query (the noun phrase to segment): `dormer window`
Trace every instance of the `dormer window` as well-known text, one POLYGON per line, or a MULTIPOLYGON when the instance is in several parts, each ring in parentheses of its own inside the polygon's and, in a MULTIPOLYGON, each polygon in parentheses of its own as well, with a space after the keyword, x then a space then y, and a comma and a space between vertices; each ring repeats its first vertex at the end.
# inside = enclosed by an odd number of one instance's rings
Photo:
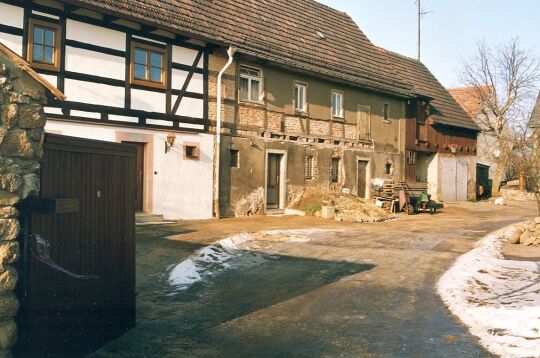
POLYGON ((245 101, 257 102, 261 102, 262 98, 262 70, 249 67, 241 66, 240 71, 239 92, 240 100, 245 101))
POLYGON ((132 45, 131 60, 131 83, 146 86, 161 88, 166 88, 166 65, 167 56, 166 49, 135 43, 132 45))
POLYGON ((59 71, 60 65, 60 27, 58 24, 50 23, 34 19, 30 19, 29 24, 28 55, 28 59, 33 67, 48 70, 59 71))

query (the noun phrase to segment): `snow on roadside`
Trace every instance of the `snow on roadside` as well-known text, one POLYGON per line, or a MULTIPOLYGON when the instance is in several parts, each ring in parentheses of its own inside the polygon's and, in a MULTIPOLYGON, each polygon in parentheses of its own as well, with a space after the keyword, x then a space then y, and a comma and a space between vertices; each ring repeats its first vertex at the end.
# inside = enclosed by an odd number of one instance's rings
POLYGON ((461 256, 447 272, 440 279, 437 286, 438 292, 451 311, 469 327, 471 333, 480 338, 481 344, 492 353, 505 357, 540 357, 540 262, 504 260, 502 256, 502 246, 514 232, 514 224, 488 235, 479 241, 475 249, 461 256))
POLYGON ((257 251, 260 247, 260 242, 275 242, 306 243, 319 236, 329 230, 315 229, 307 229, 303 230, 274 230, 264 231, 257 233, 245 233, 231 236, 221 240, 214 244, 200 249, 183 261, 169 268, 168 277, 167 282, 177 291, 185 290, 195 283, 217 274, 232 267, 241 267, 246 268, 256 266, 273 257, 268 254, 263 254, 257 251))

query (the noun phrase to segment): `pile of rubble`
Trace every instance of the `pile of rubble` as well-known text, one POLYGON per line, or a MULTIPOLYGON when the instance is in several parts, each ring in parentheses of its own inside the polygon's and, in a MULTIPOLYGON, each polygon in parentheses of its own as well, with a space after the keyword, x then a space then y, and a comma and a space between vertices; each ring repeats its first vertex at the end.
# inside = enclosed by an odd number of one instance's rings
POLYGON ((511 239, 511 244, 519 244, 527 246, 535 246, 540 247, 540 217, 536 217, 533 221, 527 222, 520 226, 516 228, 515 232, 511 239))
POLYGON ((295 197, 290 206, 291 208, 305 212, 306 215, 312 215, 329 219, 333 218, 337 221, 354 222, 379 222, 397 217, 393 214, 390 214, 387 210, 377 207, 369 200, 362 199, 352 195, 337 192, 322 188, 308 188, 295 193, 295 197))
POLYGON ((337 213, 335 217, 336 221, 357 222, 380 222, 397 217, 393 214, 391 214, 386 210, 376 206, 370 202, 351 195, 342 195, 336 198, 335 205, 337 213))

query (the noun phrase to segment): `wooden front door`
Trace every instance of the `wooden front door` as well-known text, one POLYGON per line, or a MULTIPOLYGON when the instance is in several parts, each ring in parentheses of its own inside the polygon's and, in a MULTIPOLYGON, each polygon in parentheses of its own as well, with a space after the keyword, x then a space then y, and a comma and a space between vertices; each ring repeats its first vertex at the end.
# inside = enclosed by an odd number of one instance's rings
POLYGON ((143 211, 143 201, 144 179, 144 149, 145 143, 135 142, 130 142, 124 141, 123 143, 130 144, 136 146, 137 150, 137 174, 136 181, 137 185, 135 208, 136 211, 143 211))
POLYGON ((278 154, 269 154, 268 157, 267 180, 267 208, 279 208, 280 188, 280 167, 282 155, 278 154))
POLYGON ((358 161, 357 168, 357 196, 361 198, 365 197, 366 188, 367 176, 367 168, 368 162, 366 161, 358 161))

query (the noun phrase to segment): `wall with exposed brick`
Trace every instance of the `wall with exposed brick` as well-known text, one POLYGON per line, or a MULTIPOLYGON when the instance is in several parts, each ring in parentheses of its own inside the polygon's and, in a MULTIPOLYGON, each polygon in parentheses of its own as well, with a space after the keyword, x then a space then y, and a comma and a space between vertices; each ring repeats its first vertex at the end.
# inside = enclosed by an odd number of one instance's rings
MULTIPOLYGON (((223 215, 233 215, 239 212, 260 212, 261 187, 264 191, 267 150, 275 148, 287 151, 287 186, 296 187, 313 185, 330 187, 336 190, 347 189, 356 194, 357 160, 368 160, 371 178, 377 177, 402 179, 403 155, 400 144, 404 142, 401 137, 403 132, 400 128, 405 108, 401 100, 339 87, 345 95, 345 115, 343 119, 331 119, 330 92, 335 86, 318 80, 298 75, 298 79, 308 84, 308 93, 315 93, 315 97, 308 99, 308 113, 298 113, 294 111, 293 90, 295 74, 283 76, 284 70, 277 70, 266 65, 251 63, 237 56, 223 77, 223 135, 221 152, 220 195, 220 207, 223 215), (241 63, 262 69, 264 97, 260 104, 238 101, 237 75, 241 63), (357 108, 359 104, 371 106, 370 125, 373 140, 357 141, 357 108), (342 158, 338 183, 330 183, 331 157, 342 158), (240 152, 240 168, 226 167, 230 160, 230 152, 233 148, 240 152), (391 120, 382 124, 382 109, 384 103, 391 103, 391 120), (311 178, 306 178, 306 155, 314 156, 311 178), (393 165, 392 174, 385 174, 385 164, 389 160, 393 165), (250 198, 256 198, 257 202, 250 202, 250 198), (279 72, 277 79, 271 76, 279 72)), ((209 55, 209 118, 211 122, 211 130, 215 130, 216 110, 217 74, 227 60, 225 53, 221 51, 209 55)))

